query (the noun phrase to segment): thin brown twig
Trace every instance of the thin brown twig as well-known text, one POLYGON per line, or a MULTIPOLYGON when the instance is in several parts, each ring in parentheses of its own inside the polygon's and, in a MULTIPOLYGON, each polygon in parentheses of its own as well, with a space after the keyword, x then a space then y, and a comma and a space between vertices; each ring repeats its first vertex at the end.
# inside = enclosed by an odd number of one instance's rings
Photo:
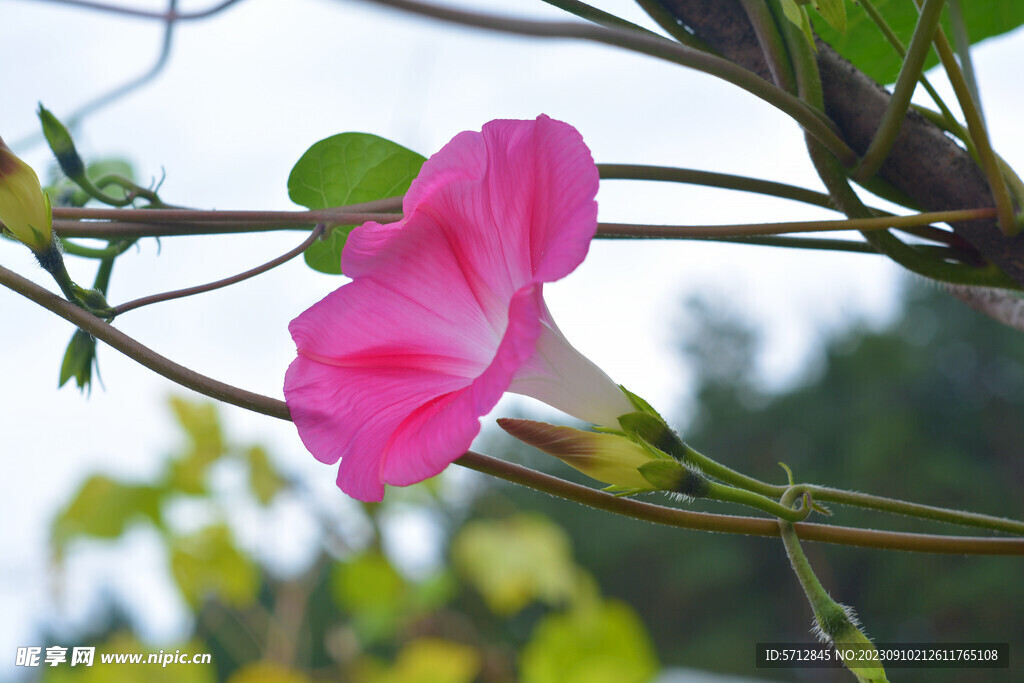
POLYGON ((301 254, 316 240, 324 234, 325 227, 323 223, 319 223, 310 234, 300 245, 286 253, 268 262, 247 271, 213 282, 205 284, 143 297, 114 307, 113 311, 115 316, 140 307, 156 303, 163 302, 207 292, 233 285, 266 272, 292 259, 301 254))
MULTIPOLYGON (((95 316, 14 272, 0 266, 0 283, 69 321, 153 371, 185 387, 220 401, 283 420, 290 420, 289 408, 283 401, 247 391, 205 376, 164 357, 95 316)), ((543 474, 524 467, 472 452, 468 452, 456 460, 457 464, 554 495, 611 512, 670 526, 737 534, 778 536, 778 528, 774 520, 686 511, 619 497, 543 474)), ((807 540, 875 548, 949 554, 1024 555, 1024 538, 965 537, 878 531, 817 524, 801 523, 796 525, 799 536, 807 540)))
POLYGON ((152 19, 170 22, 196 20, 207 18, 216 14, 241 1, 239 0, 225 0, 205 10, 189 12, 179 12, 172 10, 162 12, 145 10, 89 0, 43 0, 51 3, 62 4, 85 9, 114 13, 137 18, 152 19))

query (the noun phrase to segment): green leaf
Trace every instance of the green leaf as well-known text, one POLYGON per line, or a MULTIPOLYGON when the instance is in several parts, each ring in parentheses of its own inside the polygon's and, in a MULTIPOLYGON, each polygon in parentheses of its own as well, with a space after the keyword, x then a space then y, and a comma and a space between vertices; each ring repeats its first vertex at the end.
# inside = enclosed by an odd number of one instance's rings
POLYGON ((812 5, 817 11, 828 23, 832 27, 841 34, 845 34, 847 25, 847 18, 844 0, 813 0, 812 5))
POLYGON ((159 489, 149 486, 125 484, 101 475, 95 475, 87 479, 68 505, 56 518, 52 527, 52 538, 59 553, 70 540, 80 536, 110 539, 119 537, 130 523, 139 519, 152 521, 156 525, 161 525, 160 506, 163 494, 159 489))
POLYGON ((259 446, 252 446, 246 450, 245 457, 249 465, 249 485, 257 500, 263 505, 268 505, 284 486, 284 482, 271 462, 265 449, 259 446))
POLYGON ((569 602, 577 593, 578 571, 572 559, 569 540, 564 531, 541 515, 521 514, 499 521, 473 521, 465 525, 454 540, 452 547, 453 565, 481 594, 491 611, 500 616, 515 614, 534 601, 555 605, 569 602))
POLYGON ((359 678, 367 683, 473 683, 483 665, 481 654, 469 646, 437 638, 419 638, 408 643, 399 653, 393 666, 375 671, 367 669, 359 678))
POLYGON ((174 397, 169 401, 179 424, 187 436, 188 441, 184 450, 169 463, 169 487, 184 493, 196 495, 206 493, 205 476, 209 466, 218 460, 227 450, 221 428, 216 406, 208 402, 191 402, 181 398, 174 397))
POLYGON ((391 639, 408 613, 412 589, 384 555, 376 551, 370 551, 344 562, 334 565, 331 577, 331 591, 337 605, 352 616, 352 624, 363 642, 391 639))
POLYGON ((538 624, 529 642, 523 650, 521 662, 521 680, 525 683, 645 683, 653 678, 659 667, 653 648, 646 630, 631 607, 619 601, 606 600, 561 614, 555 613, 548 615, 538 624))
MULTIPOLYGON (((54 206, 83 206, 92 198, 74 182, 62 175, 53 174, 46 189, 54 206)), ((126 160, 118 158, 107 158, 98 160, 86 166, 86 175, 94 184, 104 177, 111 175, 119 175, 134 181, 134 171, 132 165, 126 160)), ((112 196, 118 198, 126 197, 124 189, 118 186, 112 185, 105 189, 112 196)))
POLYGON ((96 363, 96 340, 87 332, 77 328, 69 343, 61 367, 59 381, 59 388, 64 386, 71 378, 75 378, 77 386, 82 392, 91 391, 91 382, 92 370, 96 363))
MULTIPOLYGON (((426 158, 395 143, 371 134, 357 133, 343 133, 317 142, 304 153, 293 168, 288 180, 289 197, 295 202, 310 209, 318 209, 377 200, 405 194, 426 158)), ((327 239, 316 242, 305 251, 305 261, 315 270, 330 274, 340 274, 340 257, 348 234, 355 226, 336 226, 327 239)))
POLYGON ((256 598, 260 582, 259 572, 251 559, 236 548, 228 527, 222 524, 207 527, 194 534, 174 539, 171 548, 171 572, 185 600, 195 609, 208 597, 213 597, 228 605, 242 607, 252 604, 256 598))
MULTIPOLYGON (((893 83, 897 78, 902 61, 862 7, 858 6, 849 12, 845 35, 832 28, 824 18, 812 17, 814 27, 820 37, 830 44, 843 56, 875 80, 884 84, 893 83)), ((960 2, 969 40, 975 44, 987 38, 1008 32, 1024 23, 1024 3, 1019 0, 986 0, 982 2, 960 2)), ((905 46, 909 44, 918 16, 916 5, 908 0, 875 0, 873 4, 905 46)), ((947 35, 952 35, 948 12, 944 12, 940 22, 947 35)), ((925 70, 939 63, 933 50, 925 63, 925 70)))

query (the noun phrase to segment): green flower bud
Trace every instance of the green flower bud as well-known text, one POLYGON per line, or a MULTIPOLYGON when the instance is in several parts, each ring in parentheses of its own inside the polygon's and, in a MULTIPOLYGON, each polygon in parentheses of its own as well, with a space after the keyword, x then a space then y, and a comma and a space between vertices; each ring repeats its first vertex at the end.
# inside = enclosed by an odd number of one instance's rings
POLYGON ((877 657, 875 646, 859 628, 856 616, 851 608, 831 600, 830 603, 814 614, 820 638, 831 641, 840 657, 860 683, 887 683, 887 676, 877 657))
POLYGON ((656 489, 678 493, 695 498, 707 497, 711 489, 711 484, 703 475, 685 466, 673 459, 658 459, 646 463, 638 468, 639 473, 656 489))
POLYGON ((85 172, 85 166, 76 149, 72 138, 66 127, 48 110, 40 103, 38 113, 42 126, 44 135, 62 170, 69 178, 76 179, 83 176, 85 172))
POLYGON ((592 432, 523 419, 502 418, 496 422, 512 436, 557 458, 591 478, 628 490, 654 490, 658 487, 642 475, 638 468, 658 459, 652 452, 625 437, 613 434, 592 432))
POLYGON ((52 239, 52 214, 48 196, 43 192, 38 177, 32 168, 14 154, 10 148, 0 138, 0 221, 11 234, 38 255, 47 253, 51 249, 52 239))

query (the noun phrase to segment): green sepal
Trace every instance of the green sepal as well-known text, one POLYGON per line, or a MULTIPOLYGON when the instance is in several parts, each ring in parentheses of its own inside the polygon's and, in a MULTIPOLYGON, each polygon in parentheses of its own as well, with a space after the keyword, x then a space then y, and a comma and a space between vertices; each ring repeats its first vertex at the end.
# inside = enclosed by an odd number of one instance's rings
POLYGON ((657 418, 663 422, 666 422, 659 413, 647 402, 641 397, 631 392, 622 385, 618 385, 620 389, 637 410, 637 411, 657 418))
POLYGON ((659 417, 644 413, 636 412, 623 415, 618 418, 623 431, 634 441, 649 445, 658 450, 671 456, 677 460, 684 461, 689 450, 687 446, 673 430, 659 417))
POLYGON ((649 482, 660 490, 678 493, 695 498, 707 497, 710 487, 708 480, 700 473, 685 466, 674 460, 657 460, 645 464, 637 468, 639 473, 649 482))

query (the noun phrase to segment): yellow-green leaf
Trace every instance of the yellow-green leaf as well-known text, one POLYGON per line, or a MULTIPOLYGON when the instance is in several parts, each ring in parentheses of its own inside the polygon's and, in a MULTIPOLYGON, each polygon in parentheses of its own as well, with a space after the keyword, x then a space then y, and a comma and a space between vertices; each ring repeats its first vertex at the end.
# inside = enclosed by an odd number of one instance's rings
POLYGON ((812 4, 817 11, 828 23, 831 26, 840 33, 845 34, 847 27, 847 18, 845 4, 845 0, 813 0, 812 4))
POLYGON ((266 450, 259 446, 252 446, 246 450, 245 457, 249 466, 249 482, 251 490, 261 504, 266 505, 270 503, 274 497, 284 486, 284 482, 271 462, 266 450))
POLYGON ((482 520, 467 523, 453 541, 452 552, 453 565, 480 593, 491 610, 498 615, 514 615, 533 601, 540 601, 550 605, 569 602, 576 592, 577 569, 572 559, 569 540, 560 528, 540 515, 523 514, 497 521, 482 520))
POLYGON ((182 453, 169 463, 169 484, 171 488, 189 494, 201 494, 206 491, 205 476, 208 468, 226 452, 226 448, 216 407, 211 402, 193 402, 177 397, 170 399, 170 404, 179 424, 189 439, 182 453))
POLYGON ((59 513, 52 526, 52 537, 58 549, 74 538, 80 536, 111 539, 120 536, 131 522, 138 520, 148 520, 159 525, 161 521, 160 510, 162 492, 154 487, 121 483, 102 475, 94 475, 85 481, 66 508, 59 513))
POLYGON ((194 534, 174 539, 171 549, 171 570, 177 584, 187 602, 195 609, 207 598, 214 598, 232 606, 243 607, 252 603, 256 598, 260 580, 259 572, 250 558, 235 547, 230 530, 223 524, 207 527, 194 534))
POLYGON ((470 683, 474 681, 482 666, 482 656, 470 646, 435 638, 420 638, 407 644, 399 654, 393 666, 386 668, 381 667, 374 671, 364 670, 365 683, 470 683))
POLYGON ((620 601, 608 600, 563 613, 551 613, 539 623, 521 656, 521 680, 525 683, 648 683, 660 669, 648 633, 631 607, 620 601))

